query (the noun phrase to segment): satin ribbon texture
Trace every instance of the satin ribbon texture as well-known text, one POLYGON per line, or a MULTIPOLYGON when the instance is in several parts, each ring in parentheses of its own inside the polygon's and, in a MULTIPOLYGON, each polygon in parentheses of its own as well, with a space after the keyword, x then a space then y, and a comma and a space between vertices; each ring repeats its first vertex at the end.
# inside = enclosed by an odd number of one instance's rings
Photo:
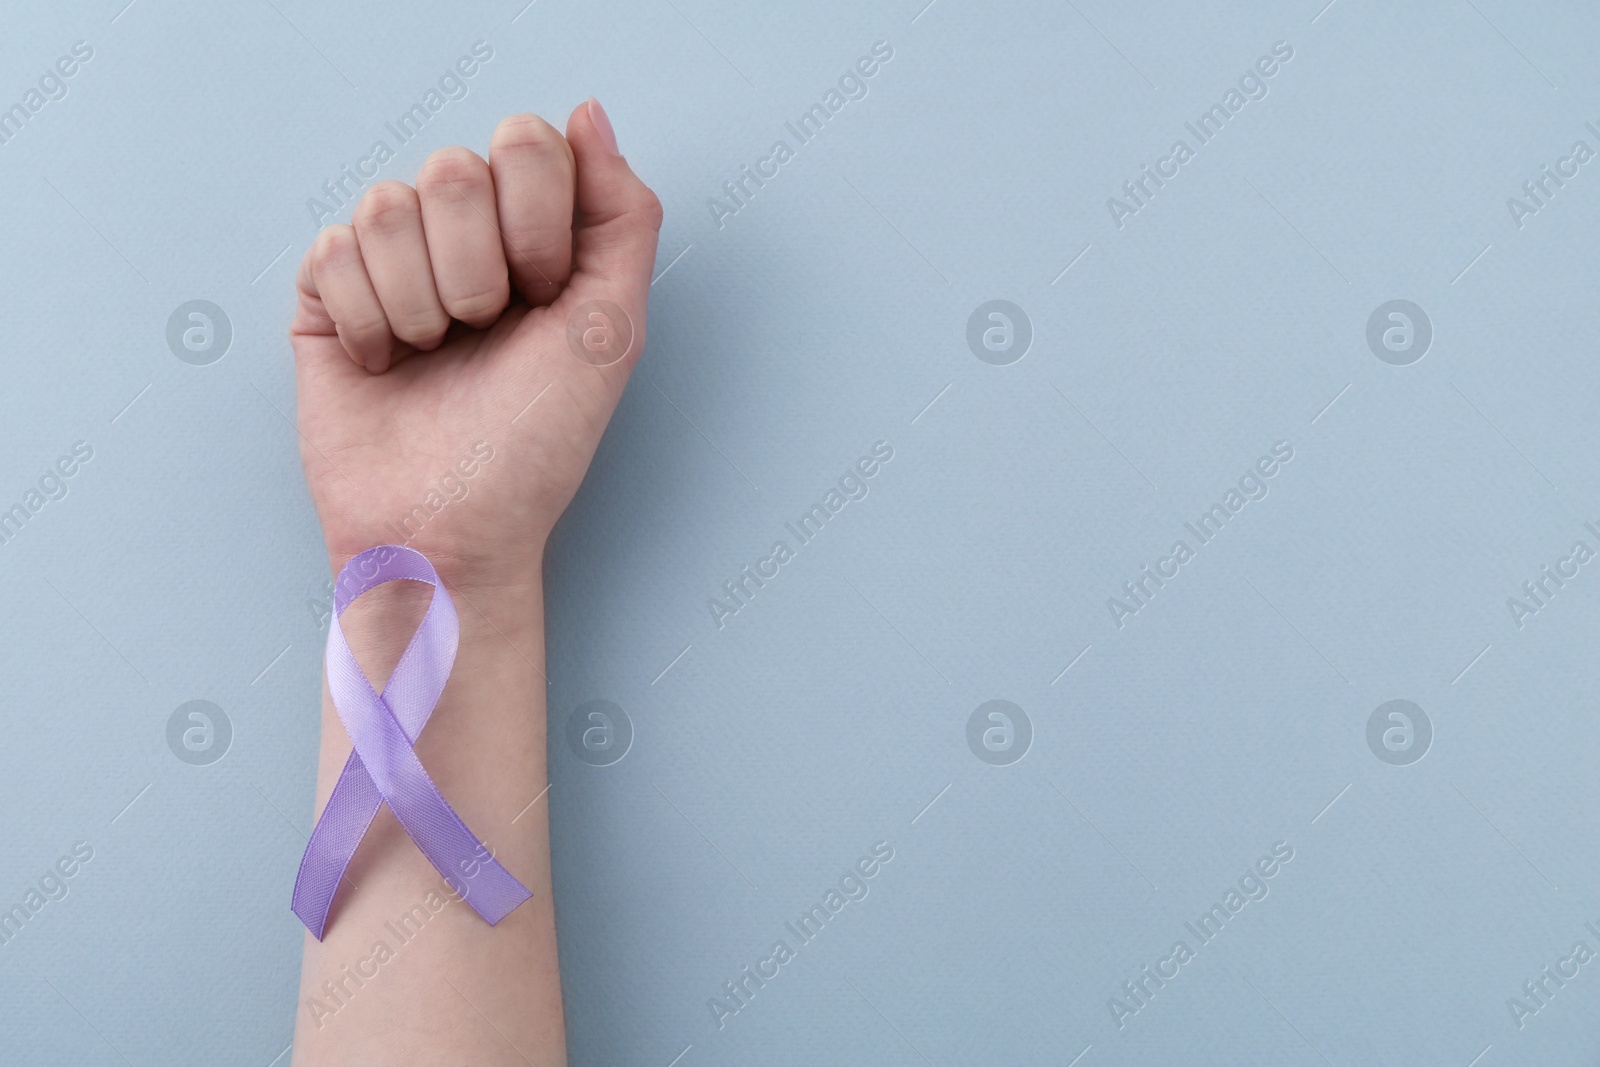
POLYGON ((353 557, 342 569, 337 580, 325 658, 328 686, 338 714, 354 746, 306 848, 294 887, 292 909, 316 938, 322 938, 332 900, 349 863, 382 804, 387 804, 405 831, 455 892, 492 926, 533 895, 498 862, 450 806, 419 761, 413 746, 439 699, 453 667, 459 640, 459 621, 451 599, 435 569, 423 554, 403 546, 382 544, 353 557), (342 632, 338 618, 353 601, 372 588, 396 580, 418 581, 433 586, 431 603, 380 696, 357 664, 342 632))

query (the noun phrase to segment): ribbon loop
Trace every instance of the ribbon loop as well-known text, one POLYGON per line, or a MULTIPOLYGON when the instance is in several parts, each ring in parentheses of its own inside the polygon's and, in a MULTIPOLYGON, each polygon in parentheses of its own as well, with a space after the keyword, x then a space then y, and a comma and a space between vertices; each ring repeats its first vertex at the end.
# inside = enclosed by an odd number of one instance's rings
POLYGON ((461 820, 423 768, 413 746, 441 696, 454 663, 459 639, 459 621, 452 602, 432 564, 422 554, 404 546, 383 544, 355 556, 342 568, 337 582, 326 655, 328 686, 336 709, 354 746, 307 845, 294 888, 292 909, 317 939, 322 938, 336 888, 380 806, 386 802, 406 832, 456 893, 493 926, 533 894, 504 868, 461 820), (434 587, 430 605, 382 693, 377 693, 358 665, 340 628, 339 618, 350 603, 372 588, 396 580, 418 581, 434 587))

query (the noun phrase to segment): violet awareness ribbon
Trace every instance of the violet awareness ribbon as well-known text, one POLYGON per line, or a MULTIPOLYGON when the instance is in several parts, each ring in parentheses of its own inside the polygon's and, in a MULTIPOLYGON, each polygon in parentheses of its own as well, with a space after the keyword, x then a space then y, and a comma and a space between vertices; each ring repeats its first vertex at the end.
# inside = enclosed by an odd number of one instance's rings
POLYGON ((354 746, 306 847, 293 892, 292 909, 316 938, 322 939, 333 897, 348 865, 382 803, 387 803, 403 828, 455 892, 492 926, 533 895, 504 868, 462 821, 431 780, 412 748, 438 701, 453 667, 459 641, 459 622, 453 603, 435 569, 423 554, 403 546, 383 544, 356 555, 342 569, 337 580, 326 653, 327 682, 335 707, 354 746), (380 696, 356 662, 340 627, 339 616, 358 597, 376 586, 400 579, 433 585, 432 602, 380 696))

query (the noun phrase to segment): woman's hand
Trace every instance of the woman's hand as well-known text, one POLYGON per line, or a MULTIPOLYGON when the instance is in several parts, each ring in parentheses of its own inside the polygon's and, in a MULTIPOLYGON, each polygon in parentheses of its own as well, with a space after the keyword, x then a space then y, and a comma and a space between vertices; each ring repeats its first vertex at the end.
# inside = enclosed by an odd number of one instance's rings
POLYGON ((462 147, 442 149, 427 159, 413 188, 390 180, 368 189, 348 225, 330 225, 319 235, 298 271, 299 307, 290 332, 295 353, 302 460, 335 572, 351 556, 378 543, 406 543, 430 557, 449 582, 471 589, 497 589, 537 570, 546 538, 581 481, 643 343, 648 290, 662 214, 659 201, 619 156, 609 120, 593 99, 571 113, 565 136, 535 115, 511 115, 493 133, 488 162, 462 147))

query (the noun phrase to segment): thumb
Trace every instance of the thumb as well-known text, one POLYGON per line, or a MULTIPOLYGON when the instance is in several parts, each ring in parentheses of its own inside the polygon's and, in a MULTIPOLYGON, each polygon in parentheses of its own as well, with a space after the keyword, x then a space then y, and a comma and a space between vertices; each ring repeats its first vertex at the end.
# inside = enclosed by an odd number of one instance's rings
POLYGON ((625 364, 630 367, 642 349, 651 272, 664 211, 657 196, 638 178, 620 153, 610 122, 599 102, 592 97, 575 109, 569 118, 566 135, 575 157, 576 171, 573 275, 563 296, 569 311, 589 300, 607 300, 621 307, 631 320, 634 337, 625 364))

